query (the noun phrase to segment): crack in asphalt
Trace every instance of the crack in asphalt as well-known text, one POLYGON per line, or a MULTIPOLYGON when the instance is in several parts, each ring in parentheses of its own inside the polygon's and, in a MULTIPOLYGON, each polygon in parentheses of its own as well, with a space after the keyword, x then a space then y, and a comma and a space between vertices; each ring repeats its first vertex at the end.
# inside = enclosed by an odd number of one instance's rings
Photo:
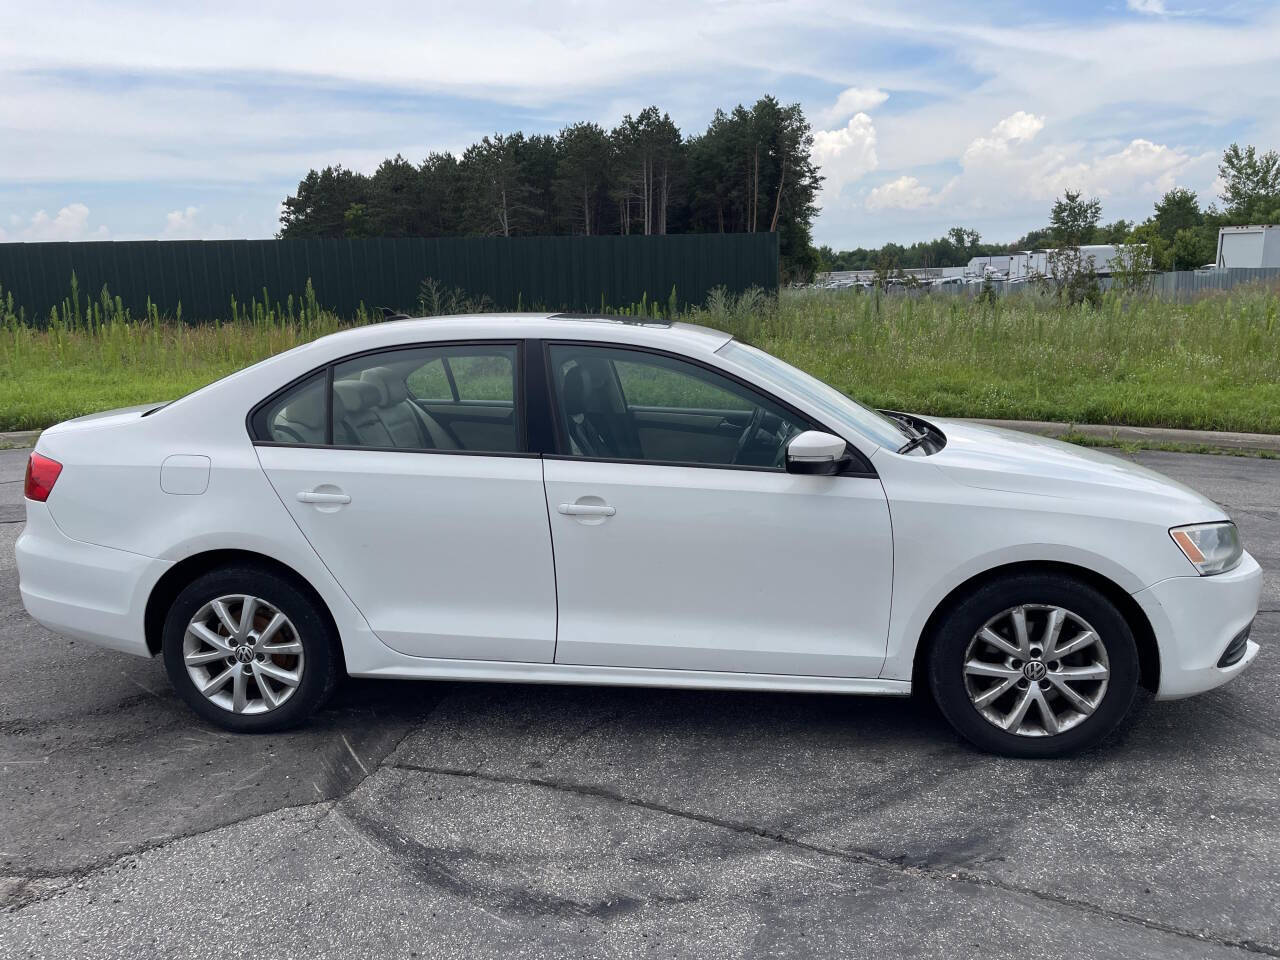
MULTIPOLYGON (((1059 895, 995 879, 964 869, 941 870, 902 863, 868 851, 826 846, 753 824, 683 809, 659 802, 630 796, 604 786, 557 779, 524 777, 448 767, 435 767, 406 763, 391 763, 386 765, 390 769, 465 779, 474 779, 501 785, 529 786, 614 802, 743 834, 824 856, 836 858, 917 878, 930 879, 947 883, 958 882, 1019 895, 1088 913, 1106 920, 1134 925, 1178 937, 1271 957, 1280 957, 1280 947, 1258 941, 1203 933, 1101 906, 1085 900, 1059 895)), ((390 841, 377 838, 393 852, 390 841)))
POLYGON ((314 808, 323 811, 317 822, 321 820, 339 804, 344 801, 372 775, 386 766, 388 761, 418 728, 416 724, 409 727, 388 749, 382 761, 376 763, 371 771, 359 763, 364 775, 353 781, 346 789, 332 797, 292 804, 285 804, 270 810, 249 814, 239 818, 207 827, 195 829, 151 842, 142 843, 124 852, 103 857, 68 871, 46 871, 35 869, 16 869, 0 874, 0 880, 16 880, 15 888, 0 894, 0 914, 12 914, 54 898, 73 884, 129 860, 189 839, 198 838, 244 825, 258 819, 287 811, 298 811, 314 808), (22 893, 32 885, 57 884, 26 898, 22 893))
MULTIPOLYGON (((421 721, 404 732, 377 763, 335 797, 283 806, 203 829, 197 829, 138 846, 71 870, 62 872, 31 870, 6 871, 0 881, 13 881, 0 912, 11 915, 58 897, 74 884, 124 862, 186 840, 216 834, 274 814, 313 808, 321 812, 311 826, 317 826, 335 812, 398 862, 405 863, 423 879, 467 898, 481 893, 440 860, 447 851, 429 847, 368 816, 341 809, 356 790, 379 771, 390 770, 475 780, 501 785, 533 787, 612 802, 729 831, 812 853, 906 876, 943 883, 961 883, 1025 897, 1093 915, 1103 920, 1137 926, 1151 931, 1264 956, 1280 958, 1280 946, 1256 940, 1195 931, 1082 900, 1007 882, 962 868, 940 869, 902 862, 870 851, 820 844, 754 824, 711 815, 629 795, 602 785, 550 778, 526 777, 453 767, 437 767, 393 761, 404 742, 422 727, 421 721)), ((627 896, 595 904, 531 894, 519 903, 493 904, 523 914, 573 915, 602 918, 640 906, 627 896)))
MULTIPOLYGON (((152 699, 152 695, 139 693, 125 695, 109 703, 85 710, 71 717, 55 716, 33 719, 16 719, 0 721, 0 735, 25 736, 47 728, 63 727, 73 720, 115 715, 152 699)), ((124 732, 96 739, 94 743, 99 747, 112 745, 144 737, 154 737, 158 732, 162 733, 184 721, 179 717, 159 731, 156 727, 134 732, 124 732)), ((66 744, 61 749, 67 749, 76 745, 66 744)))
MULTIPOLYGON (((342 817, 377 849, 405 867, 419 880, 479 906, 491 908, 501 914, 514 914, 532 919, 554 916, 602 919, 639 909, 643 901, 627 895, 614 896, 590 903, 526 889, 504 893, 498 890, 486 890, 467 880, 460 871, 453 868, 450 864, 474 858, 474 854, 425 844, 405 834, 390 824, 366 814, 336 809, 326 812, 326 817, 335 812, 342 817)), ((391 769, 403 769, 392 765, 391 769)))
POLYGON ((68 871, 50 871, 35 869, 20 869, 6 871, 0 878, 17 881, 17 888, 6 894, 9 903, 0 902, 0 914, 14 914, 55 897, 74 884, 129 860, 170 846, 185 840, 206 836, 285 811, 304 810, 311 807, 320 808, 334 805, 346 797, 340 797, 283 806, 276 809, 249 815, 223 823, 140 844, 124 852, 100 858, 68 871), (24 898, 22 894, 26 887, 44 884, 58 884, 33 896, 24 898))

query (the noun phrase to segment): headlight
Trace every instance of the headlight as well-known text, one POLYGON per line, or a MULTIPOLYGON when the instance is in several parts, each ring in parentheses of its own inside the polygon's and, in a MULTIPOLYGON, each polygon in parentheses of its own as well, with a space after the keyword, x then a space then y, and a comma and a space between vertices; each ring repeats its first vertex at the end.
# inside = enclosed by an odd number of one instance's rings
POLYGON ((1170 536, 1202 576, 1212 575, 1230 570, 1240 562, 1243 552, 1235 524, 1229 521, 1189 525, 1170 529, 1170 536))

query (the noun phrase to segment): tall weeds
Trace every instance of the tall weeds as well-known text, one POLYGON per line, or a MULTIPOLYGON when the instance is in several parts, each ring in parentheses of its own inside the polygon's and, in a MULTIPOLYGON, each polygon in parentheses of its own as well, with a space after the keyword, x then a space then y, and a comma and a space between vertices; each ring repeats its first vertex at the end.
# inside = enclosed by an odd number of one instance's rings
MULTIPOLYGON (((1179 304, 1144 296, 1107 294, 1098 306, 1066 306, 1030 290, 982 302, 955 295, 910 296, 854 291, 786 291, 779 297, 753 290, 736 297, 715 290, 702 307, 680 313, 676 296, 601 310, 647 317, 665 316, 716 327, 776 354, 867 403, 929 414, 1254 430, 1280 433, 1280 290, 1238 288, 1179 304)), ((16 308, 12 297, 0 288, 0 429, 25 429, 113 406, 170 399, 252 363, 330 332, 379 319, 362 308, 346 319, 322 308, 309 284, 301 296, 228 303, 230 320, 194 325, 161 316, 151 303, 136 317, 105 289, 92 296, 73 283, 65 300, 37 325, 16 308)), ((423 284, 423 313, 447 313, 489 309, 488 302, 423 284)))

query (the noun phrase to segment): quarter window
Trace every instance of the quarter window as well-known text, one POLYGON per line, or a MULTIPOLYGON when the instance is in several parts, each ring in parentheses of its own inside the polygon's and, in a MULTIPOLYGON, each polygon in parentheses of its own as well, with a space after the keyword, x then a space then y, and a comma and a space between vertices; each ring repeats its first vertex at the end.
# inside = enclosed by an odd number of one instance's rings
POLYGON ((253 430, 255 437, 277 443, 315 445, 325 444, 326 438, 325 371, 321 370, 258 409, 253 418, 253 430))
POLYGON ((663 355, 619 348, 556 344, 549 347, 553 383, 561 431, 570 455, 589 458, 784 469, 786 443, 798 433, 811 428, 807 421, 768 398, 734 380, 687 361, 663 355))

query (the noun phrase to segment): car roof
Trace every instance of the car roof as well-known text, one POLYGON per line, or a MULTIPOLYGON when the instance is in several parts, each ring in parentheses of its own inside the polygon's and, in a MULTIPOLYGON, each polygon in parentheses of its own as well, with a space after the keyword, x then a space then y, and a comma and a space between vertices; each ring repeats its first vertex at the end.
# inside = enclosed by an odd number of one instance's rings
POLYGON ((548 319, 565 320, 582 320, 601 323, 617 323, 658 328, 671 327, 671 322, 663 318, 635 315, 592 313, 562 312, 548 315, 548 319))
POLYGON ((733 338, 730 334, 704 326, 654 317, 589 313, 490 313, 395 319, 345 329, 314 342, 329 348, 338 347, 347 352, 419 342, 454 340, 541 338, 588 340, 649 346, 687 353, 713 353, 733 338))

